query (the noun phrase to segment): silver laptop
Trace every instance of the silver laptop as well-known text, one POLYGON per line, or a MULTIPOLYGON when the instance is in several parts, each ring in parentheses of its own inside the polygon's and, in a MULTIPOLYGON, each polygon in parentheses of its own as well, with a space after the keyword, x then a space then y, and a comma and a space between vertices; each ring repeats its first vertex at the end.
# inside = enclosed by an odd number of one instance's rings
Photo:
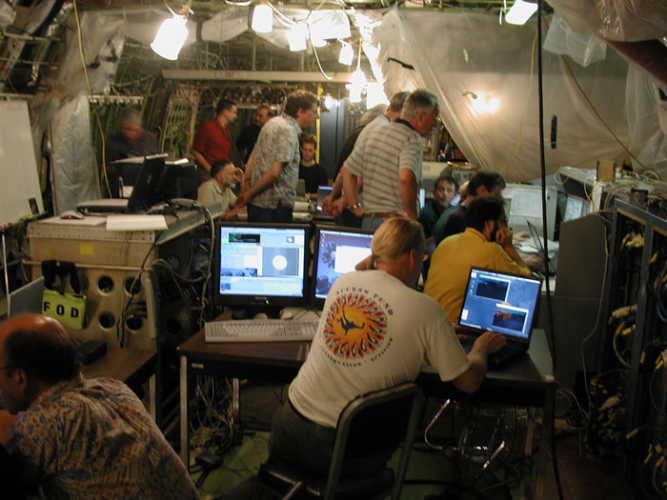
POLYGON ((42 302, 45 278, 42 276, 33 281, 11 292, 8 297, 8 316, 13 316, 21 314, 40 313, 42 309, 42 302))
POLYGON ((297 183, 296 192, 296 197, 299 198, 305 198, 306 196, 306 191, 305 180, 303 179, 298 179, 297 183))
POLYGON ((548 257, 544 250, 543 241, 539 234, 537 227, 531 222, 527 220, 527 224, 535 247, 547 261, 547 268, 548 276, 556 276, 556 259, 552 259, 551 257, 548 257))
POLYGON ((459 324, 464 327, 469 338, 463 347, 471 347, 476 337, 488 330, 504 334, 507 338, 507 346, 489 356, 489 366, 499 367, 506 364, 528 350, 541 289, 542 279, 530 276, 517 275, 473 267, 470 272, 460 317, 459 324))

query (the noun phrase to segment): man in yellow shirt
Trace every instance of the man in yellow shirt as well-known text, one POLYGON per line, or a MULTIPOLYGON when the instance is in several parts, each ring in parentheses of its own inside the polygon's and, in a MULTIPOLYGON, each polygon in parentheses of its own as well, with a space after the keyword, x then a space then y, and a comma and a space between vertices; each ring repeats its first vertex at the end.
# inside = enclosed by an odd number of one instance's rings
POLYGON ((493 196, 484 196, 474 200, 467 208, 465 215, 466 227, 464 232, 450 236, 440 243, 433 255, 424 292, 439 302, 452 322, 458 322, 471 267, 477 267, 517 274, 530 275, 531 271, 512 244, 512 234, 508 227, 502 198, 493 196))

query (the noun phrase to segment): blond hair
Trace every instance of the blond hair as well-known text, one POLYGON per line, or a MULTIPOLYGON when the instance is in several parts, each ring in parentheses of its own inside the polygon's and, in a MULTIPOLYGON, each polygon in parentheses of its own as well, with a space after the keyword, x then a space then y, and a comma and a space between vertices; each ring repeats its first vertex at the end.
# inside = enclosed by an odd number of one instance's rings
POLYGON ((357 270, 363 270, 374 269, 377 261, 388 262, 392 262, 396 260, 401 256, 415 249, 426 251, 425 238, 422 226, 418 221, 414 220, 396 217, 385 221, 375 232, 372 241, 372 254, 355 266, 357 270))

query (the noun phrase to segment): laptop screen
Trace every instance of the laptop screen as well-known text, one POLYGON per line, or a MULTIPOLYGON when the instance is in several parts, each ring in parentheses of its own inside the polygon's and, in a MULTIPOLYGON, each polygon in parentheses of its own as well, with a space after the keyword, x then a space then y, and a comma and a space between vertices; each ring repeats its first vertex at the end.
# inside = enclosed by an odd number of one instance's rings
POLYGON ((326 197, 332 193, 333 186, 325 186, 323 185, 318 187, 317 208, 317 212, 322 213, 322 205, 326 197))
POLYGON ((541 279, 537 278, 511 274, 477 268, 471 268, 460 318, 461 325, 478 330, 487 330, 505 334, 512 340, 528 343, 541 289, 541 279))

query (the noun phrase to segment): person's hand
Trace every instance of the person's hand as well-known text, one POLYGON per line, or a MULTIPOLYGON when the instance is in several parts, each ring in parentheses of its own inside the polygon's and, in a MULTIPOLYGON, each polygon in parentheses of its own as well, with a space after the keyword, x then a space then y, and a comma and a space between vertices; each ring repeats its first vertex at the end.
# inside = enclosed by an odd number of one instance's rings
POLYGON ((512 239, 512 232, 506 227, 502 227, 497 230, 495 240, 497 244, 504 248, 508 246, 513 246, 512 239))
POLYGON ((324 199, 322 203, 322 210, 325 214, 330 215, 331 215, 330 211, 332 202, 332 197, 331 195, 327 195, 324 199))
POLYGON ((229 210, 228 210, 221 215, 219 219, 229 219, 237 217, 238 213, 241 209, 239 208, 234 208, 229 210))
POLYGON ((526 254, 519 252, 521 257, 528 267, 533 270, 542 270, 544 266, 544 256, 542 252, 535 254, 526 254))
POLYGON ((235 202, 235 206, 236 208, 240 208, 244 207, 250 202, 252 198, 248 195, 248 191, 246 190, 239 194, 235 202))
POLYGON ((328 215, 334 216, 335 217, 340 216, 347 206, 347 202, 344 198, 340 198, 330 203, 328 215))
POLYGON ((362 207, 359 207, 354 210, 353 211, 354 215, 360 218, 363 218, 366 212, 365 211, 362 207))
POLYGON ((477 338, 473 346, 473 350, 483 350, 487 355, 498 351, 508 343, 505 335, 493 332, 487 331, 477 338))

